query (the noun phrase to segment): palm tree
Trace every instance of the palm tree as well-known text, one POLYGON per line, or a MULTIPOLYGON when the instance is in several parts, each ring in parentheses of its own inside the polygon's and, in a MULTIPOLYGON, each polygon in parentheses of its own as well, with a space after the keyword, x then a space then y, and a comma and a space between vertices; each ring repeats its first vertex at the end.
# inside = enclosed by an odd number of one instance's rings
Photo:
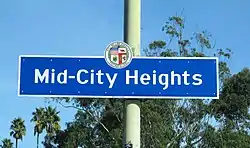
POLYGON ((25 122, 22 118, 18 117, 19 118, 15 118, 11 123, 12 123, 10 129, 11 129, 10 134, 11 137, 12 135, 14 139, 15 137, 16 143, 16 148, 18 147, 18 140, 21 139, 22 141, 24 135, 25 136, 26 134, 26 129, 25 122))
POLYGON ((39 148, 39 136, 43 131, 45 128, 45 109, 41 107, 40 108, 36 108, 36 109, 33 113, 32 111, 33 118, 32 116, 31 122, 35 122, 34 131, 34 136, 37 136, 37 148, 39 148))
MULTIPOLYGON (((45 113, 45 125, 46 123, 45 127, 47 134, 48 137, 50 137, 54 136, 56 133, 57 132, 60 130, 60 126, 59 121, 60 123, 60 118, 58 114, 61 113, 55 109, 57 108, 51 108, 53 107, 49 106, 47 108, 46 106, 45 113)), ((51 141, 49 140, 48 142, 50 143, 51 141)), ((52 138, 48 138, 50 139, 52 138)))
POLYGON ((2 140, 2 145, 0 145, 1 148, 13 148, 13 142, 9 139, 6 138, 2 140))

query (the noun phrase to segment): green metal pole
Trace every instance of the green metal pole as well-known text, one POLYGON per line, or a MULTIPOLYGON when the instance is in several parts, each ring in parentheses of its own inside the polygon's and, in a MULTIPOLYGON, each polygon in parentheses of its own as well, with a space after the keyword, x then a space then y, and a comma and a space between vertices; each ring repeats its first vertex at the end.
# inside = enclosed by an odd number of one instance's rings
MULTIPOLYGON (((140 38, 141 18, 141 0, 125 0, 124 7, 124 42, 125 42, 130 45, 133 50, 134 57, 135 56, 140 56, 140 38)), ((124 142, 132 144, 133 148, 140 148, 140 109, 139 105, 140 101, 138 100, 126 100, 125 103, 125 140, 124 142)))

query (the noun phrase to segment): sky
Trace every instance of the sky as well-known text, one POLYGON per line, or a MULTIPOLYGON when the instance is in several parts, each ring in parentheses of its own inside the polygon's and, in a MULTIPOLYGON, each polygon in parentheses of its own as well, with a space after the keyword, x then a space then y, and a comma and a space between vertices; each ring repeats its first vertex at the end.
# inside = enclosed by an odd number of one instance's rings
MULTIPOLYGON (((19 147, 24 148, 31 148, 36 146, 36 138, 33 134, 33 124, 29 122, 32 116, 31 113, 38 107, 43 107, 49 105, 44 98, 18 97, 17 94, 18 60, 18 56, 22 54, 58 55, 79 56, 102 56, 107 45, 111 42, 117 40, 123 40, 123 0, 108 0, 104 1, 96 0, 22 0, 0 0, 0 49, 1 53, 0 64, 0 94, 1 98, 0 115, 0 140, 3 138, 10 138, 9 131, 11 120, 19 116, 24 119, 27 127, 27 133, 19 147)), ((167 36, 160 30, 169 17, 181 12, 184 9, 183 13, 186 19, 186 23, 184 37, 189 37, 195 32, 205 29, 212 33, 213 37, 216 41, 216 47, 221 48, 231 48, 234 53, 229 63, 232 73, 237 73, 245 67, 250 67, 250 47, 248 34, 250 34, 250 9, 249 11, 250 0, 244 0, 239 1, 231 0, 212 0, 208 1, 192 0, 159 0, 155 1, 151 0, 142 0, 141 27, 142 27, 141 38, 141 49, 146 48, 149 43, 155 40, 166 40, 167 36)), ((61 123, 63 129, 66 122, 72 121, 75 113, 75 109, 66 109, 55 103, 49 103, 60 111, 61 123)))

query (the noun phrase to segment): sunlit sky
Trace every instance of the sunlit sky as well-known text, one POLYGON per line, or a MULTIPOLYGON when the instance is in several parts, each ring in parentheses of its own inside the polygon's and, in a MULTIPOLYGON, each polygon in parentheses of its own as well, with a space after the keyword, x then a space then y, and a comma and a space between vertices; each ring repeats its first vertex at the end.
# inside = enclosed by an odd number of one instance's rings
MULTIPOLYGON (((0 0, 0 48, 1 52, 0 65, 0 93, 1 97, 0 118, 0 139, 5 138, 10 138, 9 131, 11 120, 19 116, 24 119, 27 127, 27 133, 20 145, 23 148, 31 148, 36 146, 36 138, 33 134, 33 124, 29 122, 32 112, 37 107, 48 105, 43 98, 31 98, 17 97, 17 82, 18 56, 21 54, 38 54, 61 55, 69 55, 102 56, 105 48, 109 43, 115 40, 123 40, 123 0, 108 0, 104 1, 96 0, 73 0, 69 1, 63 0, 0 0)), ((159 0, 157 2, 152 0, 142 0, 142 30, 141 49, 146 48, 151 41, 167 38, 161 30, 161 29, 168 17, 180 12, 184 9, 183 13, 186 19, 186 28, 184 34, 187 38, 192 35, 194 31, 200 31, 205 28, 212 33, 214 39, 216 39, 216 47, 221 48, 231 48, 234 53, 229 63, 233 73, 239 72, 243 67, 250 67, 250 47, 248 35, 250 34, 250 14, 249 10, 250 0, 237 1, 233 0, 212 0, 208 1, 192 0, 177 0, 173 1, 159 0)), ((56 106, 60 110, 61 124, 64 128, 65 123, 72 120, 75 113, 75 109, 67 109, 63 108, 59 105, 52 103, 51 105, 56 106)))

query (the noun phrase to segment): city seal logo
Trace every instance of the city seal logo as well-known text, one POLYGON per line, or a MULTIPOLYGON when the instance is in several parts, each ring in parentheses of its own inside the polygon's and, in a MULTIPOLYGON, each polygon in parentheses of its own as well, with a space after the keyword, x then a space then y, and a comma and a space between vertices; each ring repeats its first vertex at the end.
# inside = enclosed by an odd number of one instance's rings
POLYGON ((114 42, 113 42, 108 45, 105 51, 105 59, 107 64, 113 68, 117 69, 121 69, 126 67, 130 64, 132 60, 133 54, 132 50, 130 46, 124 42, 118 41, 114 42))

